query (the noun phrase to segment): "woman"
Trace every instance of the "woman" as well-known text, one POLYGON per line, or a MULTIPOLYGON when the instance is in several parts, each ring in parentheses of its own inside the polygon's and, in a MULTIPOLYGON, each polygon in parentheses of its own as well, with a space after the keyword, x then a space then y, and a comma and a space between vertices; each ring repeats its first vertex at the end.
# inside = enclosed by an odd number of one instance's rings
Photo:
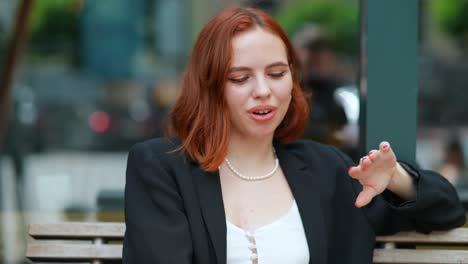
POLYGON ((396 161, 395 155, 388 142, 382 142, 377 150, 373 150, 355 166, 348 157, 332 147, 312 142, 293 142, 301 133, 307 119, 308 107, 298 83, 295 55, 288 37, 276 22, 266 13, 255 9, 231 8, 214 17, 202 30, 197 40, 182 83, 182 92, 171 115, 172 127, 177 137, 156 139, 137 144, 129 153, 125 194, 126 230, 123 253, 124 263, 204 263, 325 263, 371 263, 375 234, 389 234, 403 230, 416 230, 422 232, 456 227, 465 223, 465 213, 452 186, 438 174, 420 170, 396 161))

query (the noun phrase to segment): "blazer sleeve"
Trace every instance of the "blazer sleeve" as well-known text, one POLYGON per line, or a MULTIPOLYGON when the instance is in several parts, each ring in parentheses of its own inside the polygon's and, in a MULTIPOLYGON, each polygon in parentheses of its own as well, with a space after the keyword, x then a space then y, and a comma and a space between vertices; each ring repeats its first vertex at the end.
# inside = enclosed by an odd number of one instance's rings
MULTIPOLYGON (((416 199, 412 201, 402 201, 394 194, 387 190, 373 199, 371 203, 366 206, 362 209, 377 235, 387 235, 402 231, 416 231, 424 233, 428 233, 435 230, 448 230, 463 225, 466 220, 466 213, 464 208, 460 201, 455 188, 442 176, 436 172, 420 169, 405 163, 403 167, 412 175, 415 190, 417 194, 416 199)), ((340 156, 343 165, 338 173, 340 175, 350 182, 348 186, 353 189, 354 201, 362 189, 361 184, 356 180, 350 177, 347 172, 348 167, 354 165, 350 158, 335 148, 335 152, 340 156)))
POLYGON ((125 198, 125 213, 126 229, 123 246, 123 264, 146 264, 175 263, 180 264, 191 263, 192 255, 192 249, 191 238, 188 223, 183 204, 175 179, 164 169, 160 160, 143 142, 134 146, 129 152, 126 173, 125 198))

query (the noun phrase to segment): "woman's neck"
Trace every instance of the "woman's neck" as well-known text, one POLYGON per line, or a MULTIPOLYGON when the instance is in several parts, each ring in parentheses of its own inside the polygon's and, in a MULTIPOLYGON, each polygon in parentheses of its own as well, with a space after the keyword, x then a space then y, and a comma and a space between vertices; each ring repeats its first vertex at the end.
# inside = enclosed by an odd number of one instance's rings
POLYGON ((242 165, 242 170, 247 172, 251 171, 254 172, 258 170, 264 171, 262 169, 266 167, 269 168, 274 164, 274 160, 275 156, 273 152, 273 137, 257 138, 248 138, 232 136, 231 135, 228 151, 227 157, 230 161, 238 166, 242 165))

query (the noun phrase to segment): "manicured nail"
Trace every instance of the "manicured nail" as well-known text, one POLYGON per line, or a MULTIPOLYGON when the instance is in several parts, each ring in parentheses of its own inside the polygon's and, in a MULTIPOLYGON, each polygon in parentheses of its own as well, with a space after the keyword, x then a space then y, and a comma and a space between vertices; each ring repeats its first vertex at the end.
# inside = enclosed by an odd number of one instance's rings
POLYGON ((386 143, 383 147, 383 149, 388 149, 389 147, 388 143, 387 145, 386 143))
POLYGON ((373 151, 371 151, 368 153, 369 157, 372 153, 373 155, 373 151))
POLYGON ((348 168, 348 172, 350 172, 350 171, 353 167, 354 166, 349 166, 348 168))

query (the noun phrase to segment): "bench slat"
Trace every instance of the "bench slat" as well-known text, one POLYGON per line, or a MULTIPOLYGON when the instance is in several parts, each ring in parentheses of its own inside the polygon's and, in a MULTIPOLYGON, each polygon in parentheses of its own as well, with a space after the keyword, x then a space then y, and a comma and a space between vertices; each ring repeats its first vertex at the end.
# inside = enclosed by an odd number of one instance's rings
POLYGON ((460 250, 422 250, 400 249, 375 249, 373 263, 377 264, 384 263, 407 264, 451 264, 468 263, 468 251, 460 250))
POLYGON ((69 244, 46 244, 38 243, 36 244, 29 244, 27 247, 26 257, 32 260, 116 260, 122 258, 122 245, 101 245, 69 244))
POLYGON ((125 231, 125 223, 94 223, 72 222, 65 223, 43 224, 29 224, 29 235, 34 238, 38 239, 43 238, 47 238, 51 239, 56 238, 73 238, 78 239, 95 238, 123 238, 125 231))
MULTIPOLYGON (((81 240, 86 239, 91 240, 95 238, 122 240, 125 232, 125 223, 98 223, 69 222, 65 223, 45 224, 33 224, 29 225, 29 234, 38 240, 28 245, 27 250, 27 256, 30 260, 43 262, 48 261, 54 262, 59 261, 68 262, 100 260, 121 260, 122 256, 122 245, 108 244, 71 244, 75 240, 81 240), (58 244, 46 239, 59 239, 70 240, 59 242, 64 244, 58 244)), ((404 264, 445 264, 468 263, 468 250, 426 249, 374 249, 374 264, 380 264, 385 263, 404 264)), ((412 243, 421 244, 437 244, 468 245, 468 228, 458 228, 450 231, 438 232, 433 232, 429 235, 412 232, 402 232, 395 235, 387 236, 380 236, 375 239, 379 242, 412 243)))
POLYGON ((395 235, 389 236, 379 236, 375 239, 379 242, 384 242, 407 243, 417 243, 440 244, 468 244, 468 228, 458 228, 448 231, 441 231, 433 232, 428 235, 414 232, 401 232, 395 235))

